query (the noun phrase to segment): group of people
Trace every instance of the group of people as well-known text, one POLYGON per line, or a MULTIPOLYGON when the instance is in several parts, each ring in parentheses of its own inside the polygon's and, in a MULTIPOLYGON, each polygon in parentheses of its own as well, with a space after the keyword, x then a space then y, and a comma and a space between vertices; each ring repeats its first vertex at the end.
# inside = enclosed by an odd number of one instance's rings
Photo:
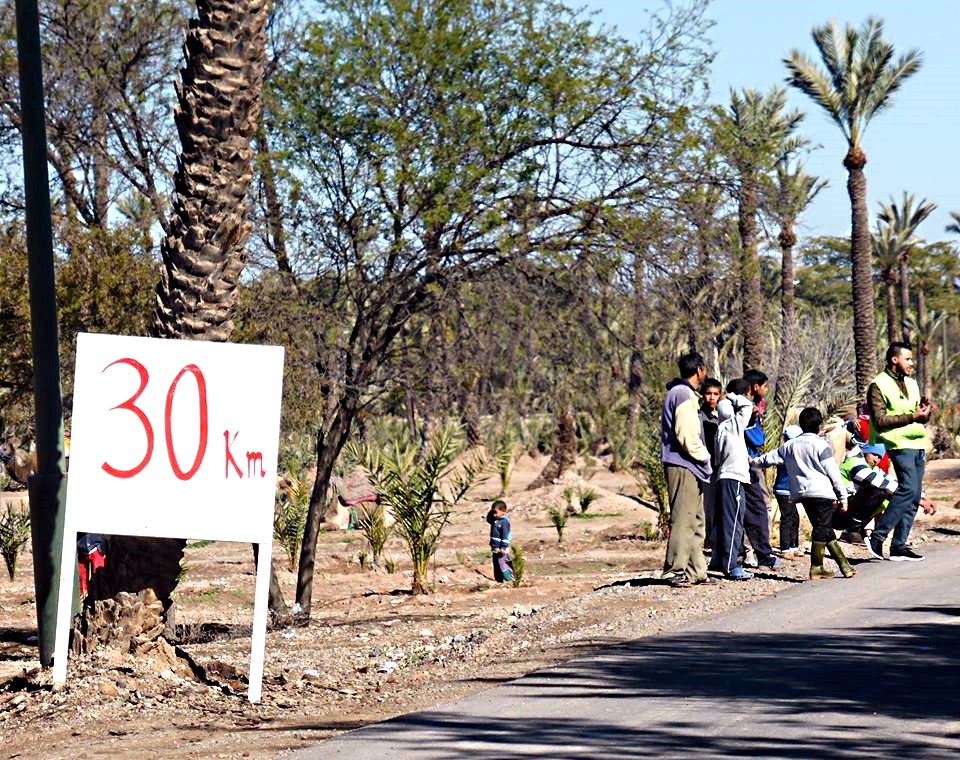
POLYGON ((809 577, 815 580, 835 575, 823 562, 828 552, 845 578, 855 575, 837 537, 864 542, 872 558, 883 559, 884 540, 891 534, 890 561, 920 561, 924 558, 907 544, 918 507, 932 513, 936 509, 922 491, 927 444, 925 425, 932 409, 913 378, 913 355, 908 343, 892 343, 887 351, 885 369, 868 385, 864 412, 841 424, 839 453, 824 436, 824 418, 819 408, 807 407, 800 412, 798 422, 785 428, 782 444, 766 452, 763 419, 768 377, 754 368, 725 385, 707 376, 703 357, 696 353, 684 354, 678 361, 679 376, 668 385, 661 418, 661 449, 670 507, 670 531, 662 576, 675 587, 718 582, 717 576, 743 582, 754 576, 744 565, 778 570, 784 559, 802 556, 797 505, 802 505, 812 526, 809 577), (770 544, 769 497, 764 468, 776 466, 774 491, 780 514, 779 553, 770 544), (710 550, 709 565, 704 550, 710 550))

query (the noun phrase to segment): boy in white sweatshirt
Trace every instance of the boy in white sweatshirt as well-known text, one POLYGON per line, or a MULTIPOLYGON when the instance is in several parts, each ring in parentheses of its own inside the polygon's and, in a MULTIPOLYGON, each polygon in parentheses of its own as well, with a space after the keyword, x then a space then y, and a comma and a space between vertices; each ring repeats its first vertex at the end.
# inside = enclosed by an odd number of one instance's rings
POLYGON ((750 483, 749 461, 743 432, 751 421, 753 404, 744 394, 748 389, 747 381, 736 378, 728 383, 726 396, 720 400, 717 406, 718 423, 714 446, 715 508, 715 542, 709 569, 722 572, 728 580, 747 580, 754 577, 740 565, 739 555, 743 540, 746 499, 745 486, 750 483))
POLYGON ((777 449, 755 459, 754 463, 764 467, 783 464, 787 470, 791 499, 802 503, 813 527, 812 535, 810 580, 833 577, 833 572, 826 569, 823 564, 824 551, 828 549, 846 579, 856 574, 846 558, 832 528, 833 516, 836 509, 847 511, 847 490, 829 444, 818 435, 824 419, 817 408, 807 407, 800 413, 799 422, 803 434, 785 443, 777 449))

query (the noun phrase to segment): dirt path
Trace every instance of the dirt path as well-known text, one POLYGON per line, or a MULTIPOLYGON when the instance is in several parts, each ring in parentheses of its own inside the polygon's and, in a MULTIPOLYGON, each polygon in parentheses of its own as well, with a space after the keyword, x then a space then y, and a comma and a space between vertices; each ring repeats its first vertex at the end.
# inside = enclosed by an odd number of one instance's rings
MULTIPOLYGON (((394 575, 363 570, 356 559, 364 540, 355 532, 322 535, 313 616, 310 626, 268 634, 263 702, 252 706, 243 699, 254 577, 248 546, 202 543, 188 548, 187 573, 178 591, 181 619, 186 621, 184 650, 218 675, 217 686, 182 677, 161 659, 147 663, 110 650, 71 662, 67 691, 55 694, 48 689, 49 675, 37 669, 30 555, 23 556, 16 582, 0 579, 0 745, 3 757, 42 758, 130 754, 209 758, 272 757, 279 751, 311 744, 342 730, 447 701, 578 654, 664 631, 747 604, 801 582, 807 567, 798 561, 779 573, 761 573, 756 581, 674 591, 655 581, 664 546, 644 538, 654 514, 630 498, 636 484, 603 470, 582 468, 570 485, 585 482, 603 494, 583 518, 569 520, 562 545, 545 515, 547 505, 562 503, 565 483, 525 495, 521 490, 540 464, 532 460, 517 470, 511 485, 514 533, 528 560, 528 574, 521 588, 493 585, 486 547, 485 502, 482 498, 459 511, 445 536, 433 573, 436 592, 426 597, 409 597, 409 567, 402 562, 394 575)), ((938 516, 918 519, 914 542, 955 542, 960 534, 960 460, 930 463, 927 492, 941 507, 938 516)), ((281 580, 289 598, 296 578, 285 570, 281 580)), ((402 546, 391 542, 387 555, 402 558, 402 546)), ((497 489, 489 483, 478 494, 488 499, 497 489)), ((863 559, 865 551, 854 546, 849 554, 863 559)), ((277 568, 286 565, 277 546, 277 568)))

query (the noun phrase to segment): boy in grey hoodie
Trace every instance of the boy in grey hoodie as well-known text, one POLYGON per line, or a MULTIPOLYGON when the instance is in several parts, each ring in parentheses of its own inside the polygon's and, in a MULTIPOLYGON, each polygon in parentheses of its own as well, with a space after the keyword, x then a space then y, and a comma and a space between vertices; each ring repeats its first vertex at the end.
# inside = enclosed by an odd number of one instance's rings
POLYGON ((798 423, 804 434, 785 443, 778 448, 753 460, 754 464, 764 467, 784 464, 788 475, 791 499, 802 503, 813 527, 812 535, 810 580, 833 577, 833 572, 825 569, 823 562, 825 548, 830 552, 846 579, 856 574, 846 558, 832 528, 833 515, 838 505, 841 511, 847 511, 847 490, 830 446, 819 434, 823 419, 817 408, 809 407, 801 411, 798 423))
POLYGON ((747 580, 754 577, 740 565, 739 554, 743 541, 746 500, 745 486, 750 483, 749 461, 743 432, 750 423, 753 409, 753 403, 743 395, 748 389, 747 382, 741 378, 728 382, 726 396, 719 401, 717 408, 719 422, 714 444, 714 469, 716 481, 716 541, 709 569, 723 572, 725 577, 731 580, 747 580))

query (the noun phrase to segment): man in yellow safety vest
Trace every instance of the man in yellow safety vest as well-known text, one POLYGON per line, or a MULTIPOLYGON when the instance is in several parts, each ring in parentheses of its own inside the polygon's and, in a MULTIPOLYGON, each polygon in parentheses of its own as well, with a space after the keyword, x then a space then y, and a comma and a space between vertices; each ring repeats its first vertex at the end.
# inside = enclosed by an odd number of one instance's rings
POLYGON ((867 390, 867 402, 870 418, 870 440, 884 444, 896 473, 898 486, 867 544, 867 548, 873 557, 883 559, 883 542, 892 531, 889 559, 895 561, 921 561, 925 558, 906 545, 917 509, 921 505, 923 481, 926 457, 927 435, 924 424, 930 417, 930 403, 926 397, 921 397, 918 383, 911 377, 914 367, 913 355, 909 344, 896 342, 890 345, 886 354, 886 368, 873 379, 867 390))

